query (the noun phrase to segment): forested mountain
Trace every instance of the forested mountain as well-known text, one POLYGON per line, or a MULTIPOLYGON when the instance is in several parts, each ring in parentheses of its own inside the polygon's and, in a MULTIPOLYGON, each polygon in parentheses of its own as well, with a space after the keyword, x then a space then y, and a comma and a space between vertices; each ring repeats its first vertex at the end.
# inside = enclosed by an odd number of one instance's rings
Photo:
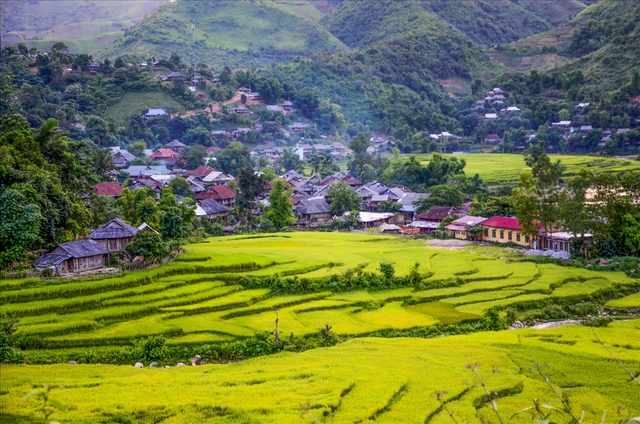
POLYGON ((407 32, 428 28, 433 30, 448 31, 453 26, 466 35, 480 46, 487 46, 498 43, 506 43, 551 29, 585 9, 586 5, 582 2, 575 0, 552 2, 505 0, 455 1, 441 0, 377 1, 367 0, 345 0, 321 20, 325 27, 346 44, 350 46, 362 46, 407 32))
POLYGON ((288 60, 297 55, 307 55, 320 51, 332 51, 344 45, 319 24, 275 2, 260 2, 245 0, 223 1, 177 1, 162 6, 148 16, 99 56, 112 57, 124 54, 141 59, 153 57, 167 57, 175 52, 190 57, 192 40, 191 23, 195 23, 196 53, 199 62, 208 63, 212 68, 261 66, 271 63, 288 60))
POLYGON ((601 94, 606 90, 614 90, 626 83, 630 76, 632 69, 640 67, 640 0, 603 0, 602 2, 592 6, 579 17, 583 22, 573 31, 571 43, 566 49, 569 54, 580 55, 580 58, 558 69, 558 73, 576 70, 581 70, 585 75, 585 84, 601 94))
POLYGON ((499 67, 463 35, 453 29, 449 34, 441 34, 427 30, 413 32, 354 51, 331 54, 323 53, 315 55, 310 59, 296 59, 292 63, 264 70, 266 75, 276 77, 282 81, 312 87, 319 96, 343 107, 343 113, 348 120, 375 129, 386 131, 398 131, 404 127, 437 130, 441 128, 455 129, 455 123, 445 116, 451 106, 449 97, 437 79, 458 78, 470 80, 473 75, 498 71, 499 67))

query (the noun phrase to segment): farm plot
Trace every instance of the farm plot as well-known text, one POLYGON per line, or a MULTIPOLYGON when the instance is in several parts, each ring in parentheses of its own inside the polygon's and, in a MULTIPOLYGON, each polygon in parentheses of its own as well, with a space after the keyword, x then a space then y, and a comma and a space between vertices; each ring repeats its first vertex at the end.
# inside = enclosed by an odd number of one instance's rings
POLYGON ((142 338, 162 334, 171 345, 218 343, 245 338, 273 330, 277 311, 282 334, 308 335, 329 324, 336 334, 361 336, 381 330, 404 329, 479 320, 487 308, 556 297, 571 298, 593 294, 603 289, 634 283, 622 273, 605 273, 572 268, 497 259, 477 247, 464 252, 429 248, 419 241, 365 234, 305 233, 283 234, 213 238, 204 243, 191 245, 176 262, 155 269, 100 279, 43 281, 34 279, 0 281, 0 313, 15 314, 19 319, 18 330, 38 341, 39 350, 26 351, 29 358, 40 358, 47 349, 63 350, 90 347, 97 349, 129 345, 142 338), (380 262, 390 263, 396 273, 392 280, 385 279, 380 270, 380 262), (406 278, 417 262, 419 275, 410 281, 406 278))
MULTIPOLYGON (((572 413, 578 417, 584 411, 584 422, 618 423, 621 417, 613 412, 603 417, 603 411, 622 411, 624 419, 640 415, 640 393, 622 369, 599 344, 593 344, 591 330, 577 325, 547 330, 526 330, 493 332, 435 339, 355 339, 330 348, 315 349, 300 353, 287 352, 231 364, 163 369, 99 365, 70 365, 3 366, 3 402, 0 408, 0 421, 20 422, 38 407, 35 399, 22 399, 24 394, 43 381, 64 387, 53 391, 53 397, 66 406, 66 411, 55 415, 56 420, 72 423, 114 421, 150 423, 221 422, 297 423, 313 421, 311 417, 331 416, 334 423, 370 422, 445 423, 452 421, 434 393, 445 392, 441 399, 458 422, 474 423, 496 421, 490 404, 478 401, 485 394, 467 365, 477 364, 479 374, 492 394, 497 393, 497 405, 501 414, 515 424, 530 423, 531 415, 514 413, 532 406, 532 399, 537 398, 558 405, 557 398, 541 376, 531 371, 539 363, 546 363, 545 373, 555 388, 568 398, 572 413)), ((613 347, 616 341, 635 338, 640 322, 636 320, 597 330, 601 338, 630 369, 640 368, 640 355, 637 350, 613 347)), ((556 413, 556 422, 570 422, 568 414, 556 413)))

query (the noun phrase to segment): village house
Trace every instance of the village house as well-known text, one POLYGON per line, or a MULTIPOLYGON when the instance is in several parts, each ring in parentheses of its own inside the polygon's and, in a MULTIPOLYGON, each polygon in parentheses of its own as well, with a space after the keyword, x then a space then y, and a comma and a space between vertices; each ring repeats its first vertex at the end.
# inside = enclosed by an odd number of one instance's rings
POLYGON ((149 111, 143 115, 145 118, 149 118, 161 116, 167 116, 169 115, 165 109, 149 109, 149 111))
POLYGON ((167 143, 166 147, 178 153, 181 153, 187 146, 181 142, 177 140, 170 141, 172 142, 167 143))
POLYGON ((138 232, 138 228, 125 223, 118 218, 114 218, 102 226, 92 231, 89 236, 89 239, 94 240, 104 248, 110 252, 122 252, 126 246, 131 242, 138 232))
POLYGON ((554 122, 551 124, 553 128, 566 130, 570 128, 571 126, 571 121, 561 121, 557 122, 554 122))
POLYGON ((293 103, 289 101, 286 101, 279 105, 285 113, 289 113, 293 111, 293 103))
POLYGON ((118 147, 111 148, 111 153, 112 161, 114 165, 117 169, 121 169, 126 168, 127 164, 135 160, 136 158, 134 155, 125 150, 121 149, 118 147))
POLYGON ((98 196, 104 196, 116 198, 120 197, 122 193, 123 188, 119 184, 115 182, 102 182, 104 183, 99 183, 95 185, 92 193, 98 196))
POLYGON ((416 218, 420 221, 430 222, 439 224, 442 220, 448 217, 458 215, 462 213, 462 208, 460 209, 454 207, 446 206, 433 206, 426 212, 418 214, 416 218))
MULTIPOLYGON (((366 212, 360 212, 357 219, 360 224, 365 228, 378 227, 383 224, 395 224, 396 222, 395 213, 388 213, 366 212)), ((350 214, 349 212, 345 212, 346 216, 350 214)))
POLYGON ((213 223, 217 220, 225 220, 228 214, 231 209, 223 205, 214 199, 208 199, 200 200, 196 202, 199 207, 201 211, 196 210, 196 215, 205 217, 209 221, 213 223))
POLYGON ((288 126, 288 129, 296 133, 304 132, 307 128, 308 126, 307 124, 299 123, 295 123, 288 126))
POLYGON ((238 128, 231 133, 232 137, 235 139, 244 139, 244 138, 251 130, 250 128, 242 127, 243 128, 238 128))
POLYGON ((145 189, 150 189, 154 191, 158 196, 164 187, 163 183, 160 182, 148 175, 141 175, 134 180, 133 184, 127 187, 132 192, 136 190, 145 189))
POLYGON ((169 82, 183 79, 183 75, 179 72, 171 72, 171 73, 161 76, 161 80, 164 81, 169 82))
POLYGON ((268 111, 273 112, 284 112, 284 110, 282 106, 278 105, 267 105, 266 107, 268 111))
POLYGON ((580 127, 580 131, 583 133, 588 133, 588 132, 593 130, 593 127, 590 125, 586 125, 588 126, 582 126, 580 127))
POLYGON ((157 150, 152 154, 148 156, 153 159, 153 160, 163 162, 167 167, 174 166, 179 158, 179 154, 171 149, 165 148, 161 148, 157 150))
POLYGON ((455 220, 444 228, 448 236, 453 238, 465 240, 482 240, 482 229, 479 225, 488 219, 486 218, 475 216, 468 216, 468 215, 455 220), (480 229, 478 230, 473 230, 471 229, 480 229))
POLYGON ((504 140, 497 134, 488 134, 484 139, 484 143, 494 144, 498 144, 502 142, 504 140))
POLYGON ((480 224, 483 228, 483 241, 502 243, 507 243, 511 242, 524 247, 529 247, 538 248, 539 245, 538 236, 531 236, 522 234, 522 227, 518 222, 517 218, 496 216, 484 221, 480 224))
POLYGON ((228 135, 226 131, 222 130, 213 130, 215 131, 211 131, 211 136, 216 139, 219 139, 227 136, 228 135))
POLYGON ((293 209, 296 217, 296 224, 307 227, 313 227, 330 221, 332 217, 330 206, 323 198, 312 198, 310 199, 301 199, 293 209))
POLYGON ((495 113, 488 113, 484 115, 484 119, 487 120, 494 120, 498 118, 498 115, 495 113))
POLYGON ((250 94, 252 92, 251 88, 245 87, 239 87, 237 91, 244 94, 250 94))
POLYGON ((205 190, 195 195, 195 200, 213 199, 225 206, 231 208, 235 205, 235 199, 236 195, 232 190, 227 187, 223 185, 211 185, 213 186, 206 187, 205 190))
POLYGON ((232 111, 235 113, 239 115, 245 115, 249 113, 249 111, 246 107, 242 106, 237 106, 232 109, 232 111))
POLYGON ((74 273, 99 269, 104 267, 105 257, 109 252, 98 243, 92 240, 84 240, 75 242, 61 243, 50 252, 40 257, 34 262, 34 266, 39 270, 50 269, 56 274, 74 273))
MULTIPOLYGON (((572 241, 576 238, 582 238, 582 235, 575 235, 571 232, 559 231, 546 234, 541 233, 541 249, 547 249, 559 252, 565 252, 571 254, 571 247, 572 241)), ((584 235, 584 240, 586 244, 591 244, 593 236, 590 232, 584 235)))
POLYGON ((261 99, 261 97, 259 93, 255 92, 247 95, 248 100, 255 101, 260 101, 261 99))
POLYGON ((94 62, 89 65, 90 73, 93 74, 100 72, 101 68, 101 67, 100 63, 94 62))
POLYGON ((208 183, 214 185, 223 185, 230 181, 234 180, 234 177, 226 174, 220 171, 215 171, 209 173, 201 179, 203 183, 208 183))
POLYGON ((163 165, 154 165, 150 166, 144 165, 133 165, 123 170, 128 173, 132 178, 136 178, 142 176, 161 175, 168 174, 172 171, 163 165))
POLYGON ((208 166, 202 165, 204 166, 200 166, 196 169, 187 171, 183 176, 186 178, 190 177, 194 177, 201 180, 208 175, 213 172, 217 172, 215 169, 208 166))
POLYGON ((513 107, 509 107, 505 108, 500 111, 506 114, 518 114, 522 111, 520 110, 522 109, 515 107, 511 106, 513 107))
POLYGON ((283 179, 289 182, 300 181, 305 178, 301 175, 301 174, 294 170, 288 170, 278 178, 283 179))

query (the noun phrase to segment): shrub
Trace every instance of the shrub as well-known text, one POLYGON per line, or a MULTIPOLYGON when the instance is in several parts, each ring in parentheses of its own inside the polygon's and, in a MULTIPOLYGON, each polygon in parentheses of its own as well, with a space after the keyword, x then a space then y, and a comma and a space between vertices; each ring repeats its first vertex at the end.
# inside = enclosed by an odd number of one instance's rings
POLYGON ((17 347, 18 340, 17 337, 17 326, 18 320, 13 316, 2 315, 0 318, 0 363, 21 363, 24 359, 21 351, 17 347))
POLYGON ((389 280, 393 279, 395 274, 395 270, 392 264, 388 262, 380 262, 380 265, 378 269, 383 275, 385 279, 389 280))
POLYGON ((133 355, 137 360, 149 362, 153 361, 162 362, 167 359, 169 353, 168 349, 165 345, 165 337, 161 335, 157 336, 152 336, 138 342, 132 352, 133 355))

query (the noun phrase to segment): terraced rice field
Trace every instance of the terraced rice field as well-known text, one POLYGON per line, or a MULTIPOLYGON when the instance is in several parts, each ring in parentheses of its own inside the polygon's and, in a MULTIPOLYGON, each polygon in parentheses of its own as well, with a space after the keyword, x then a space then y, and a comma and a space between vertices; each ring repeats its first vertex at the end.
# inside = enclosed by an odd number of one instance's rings
MULTIPOLYGON (((530 405, 535 397, 558 403, 540 377, 527 372, 537 360, 550 363, 549 374, 563 387, 579 384, 571 390, 572 408, 587 404, 586 416, 601 419, 603 408, 611 412, 606 422, 619 422, 614 412, 620 406, 640 414, 640 392, 585 328, 577 327, 543 331, 528 330, 478 334, 430 340, 365 338, 370 333, 455 324, 480 319, 488 308, 538 300, 583 298, 606 289, 637 283, 622 274, 517 261, 517 256, 497 260, 494 251, 477 248, 461 251, 432 248, 421 241, 364 234, 288 233, 268 236, 240 236, 209 239, 206 243, 190 245, 178 261, 159 268, 103 279, 41 281, 34 279, 0 281, 0 312, 17 315, 21 333, 40 339, 41 349, 26 350, 27 362, 35 363, 49 351, 72 358, 84 349, 110 349, 132 345, 137 339, 163 334, 169 345, 198 346, 241 340, 273 330, 276 308, 282 335, 309 336, 328 323, 338 335, 357 337, 336 347, 258 358, 231 365, 211 365, 195 369, 139 369, 111 366, 26 365, 3 367, 0 417, 19 423, 34 405, 19 399, 33 383, 64 384, 57 397, 71 408, 58 418, 66 422, 303 422, 446 422, 450 420, 432 394, 439 389, 448 391, 443 399, 461 422, 496 422, 478 387, 467 385, 473 376, 463 365, 478 362, 490 389, 499 392, 506 417, 530 405), (380 276, 379 266, 384 261, 394 265, 397 287, 350 290, 348 284, 362 272, 380 276), (402 283, 417 262, 421 281, 410 285, 402 283), (585 373, 585 369, 597 370, 599 374, 585 373)), ((600 330, 602 339, 635 372, 640 369, 639 321, 631 321, 600 330)), ((612 307, 629 308, 639 305, 636 294, 609 302, 612 307)), ((530 421, 530 416, 515 416, 510 422, 530 421)))
POLYGON ((452 324, 479 318, 490 307, 533 300, 587 295, 612 286, 630 284, 634 282, 621 273, 602 273, 581 269, 512 261, 508 262, 485 255, 480 251, 452 251, 429 248, 422 242, 397 238, 366 235, 320 233, 292 233, 274 236, 244 236, 210 239, 208 243, 189 245, 188 250, 179 260, 162 268, 97 280, 57 280, 44 282, 36 279, 0 282, 0 311, 20 317, 20 330, 25 334, 40 336, 46 348, 125 345, 140 337, 164 334, 171 343, 203 343, 247 337, 272 329, 277 308, 283 334, 304 335, 317 332, 325 323, 332 325, 335 332, 342 335, 361 335, 385 329, 404 329, 439 324, 452 324), (419 263, 423 288, 405 287, 383 291, 374 291, 314 290, 314 281, 347 274, 358 267, 364 272, 378 273, 377 268, 382 261, 392 262, 398 277, 405 277, 414 263, 419 263), (278 296, 268 288, 244 288, 246 278, 267 279, 289 278, 289 284, 307 287, 301 294, 278 296))
MULTIPOLYGON (((62 384, 64 388, 54 390, 52 396, 68 408, 55 418, 65 422, 222 423, 309 423, 314 422, 447 423, 452 422, 434 393, 445 390, 441 401, 460 423, 498 422, 489 403, 483 402, 484 391, 466 365, 479 364, 478 373, 492 393, 498 393, 497 408, 507 423, 531 423, 531 415, 515 413, 533 405, 534 397, 560 408, 559 400, 538 374, 530 371, 538 363, 548 364, 544 371, 557 389, 567 396, 573 413, 580 416, 584 407, 584 422, 602 422, 602 413, 606 409, 605 423, 616 423, 640 414, 640 390, 599 344, 594 344, 590 329, 578 325, 548 330, 526 330, 494 332, 427 340, 417 339, 355 339, 333 347, 257 358, 234 364, 164 369, 98 365, 48 365, 3 367, 4 418, 16 423, 36 407, 35 400, 24 401, 21 396, 32 389, 31 384, 50 382, 62 384)), ((601 338, 631 370, 640 368, 640 346, 614 347, 616 341, 637 338, 640 320, 612 324, 610 328, 598 330, 601 338)), ((570 422, 566 414, 554 413, 556 422, 570 422)))

